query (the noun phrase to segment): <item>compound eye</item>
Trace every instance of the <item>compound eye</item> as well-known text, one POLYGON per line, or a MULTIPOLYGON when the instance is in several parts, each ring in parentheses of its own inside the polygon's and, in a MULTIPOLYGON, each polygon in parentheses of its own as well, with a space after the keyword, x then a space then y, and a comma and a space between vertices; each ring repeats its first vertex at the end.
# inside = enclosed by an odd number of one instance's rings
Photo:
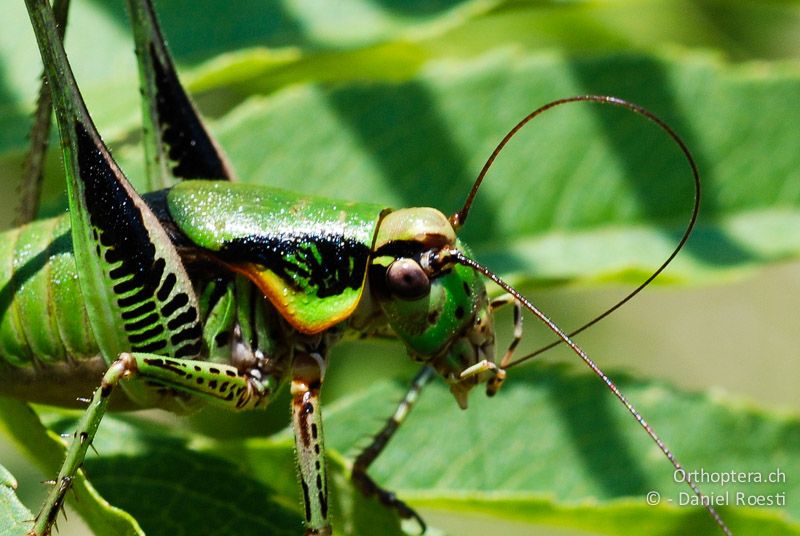
POLYGON ((394 295, 403 300, 415 300, 426 296, 430 290, 430 281, 427 275, 422 268, 414 259, 402 258, 394 261, 388 268, 386 274, 386 281, 389 288, 394 295))

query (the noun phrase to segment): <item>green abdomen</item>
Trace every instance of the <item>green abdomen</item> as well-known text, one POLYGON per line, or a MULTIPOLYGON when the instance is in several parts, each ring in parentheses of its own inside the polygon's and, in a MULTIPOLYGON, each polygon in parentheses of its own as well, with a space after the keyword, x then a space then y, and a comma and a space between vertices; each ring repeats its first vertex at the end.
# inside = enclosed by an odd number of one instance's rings
POLYGON ((69 360, 76 361, 96 356, 98 352, 89 324, 73 255, 68 216, 62 216, 29 224, 0 234, 0 359, 18 367, 35 363, 54 363, 69 360))

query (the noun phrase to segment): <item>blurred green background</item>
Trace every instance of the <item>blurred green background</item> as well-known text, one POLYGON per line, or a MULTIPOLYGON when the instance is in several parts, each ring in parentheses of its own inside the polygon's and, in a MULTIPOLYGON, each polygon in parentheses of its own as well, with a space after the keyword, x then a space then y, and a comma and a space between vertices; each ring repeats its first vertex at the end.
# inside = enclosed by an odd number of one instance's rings
MULTIPOLYGON (((242 178, 306 192, 385 203, 389 206, 428 205, 455 211, 495 142, 527 112, 551 99, 585 93, 614 94, 644 105, 665 118, 686 140, 699 164, 706 191, 698 231, 679 260, 660 281, 579 340, 606 369, 706 394, 732 411, 758 415, 786 427, 780 435, 763 439, 764 453, 732 458, 722 469, 771 465, 794 456, 798 447, 798 297, 800 293, 800 156, 797 126, 800 122, 800 3, 731 1, 659 2, 626 0, 603 2, 443 1, 434 2, 344 1, 333 8, 309 1, 219 3, 175 0, 156 6, 181 74, 242 178)), ((464 232, 478 258, 525 289, 526 294, 565 329, 576 327, 615 302, 667 256, 688 214, 691 193, 688 170, 674 146, 651 125, 627 112, 576 104, 550 113, 524 130, 497 161, 464 232)), ((93 118, 132 179, 141 175, 136 72, 123 2, 74 0, 66 46, 93 118)), ((7 5, 0 40, 0 180, 8 193, 1 209, 5 228, 13 223, 18 179, 40 66, 22 2, 7 5)), ((385 377, 410 378, 414 370, 396 344, 345 343, 335 352, 326 387, 327 402, 343 401, 385 377)), ((687 464, 706 467, 738 449, 749 430, 713 433, 695 427, 689 414, 673 414, 667 424, 669 445, 687 436, 705 447, 687 464)), ((475 534, 495 527, 492 516, 463 526, 464 512, 444 514, 431 511, 436 526, 453 534, 475 534)), ((249 435, 252 422, 213 416, 193 418, 193 426, 218 434, 249 435)), ((65 210, 57 154, 51 154, 43 215, 65 210)), ((567 362, 570 371, 581 372, 574 355, 556 349, 538 360, 567 362)), ((799 531, 800 493, 796 488, 785 510, 799 531)), ((707 525, 664 526, 662 534, 706 533, 707 525)), ((525 349, 550 339, 529 320, 525 349)), ((667 462, 631 449, 658 473, 670 474, 667 462)), ((19 488, 28 507, 35 507, 37 488, 29 483, 19 488)), ((593 497, 592 484, 578 483, 567 495, 593 497)), ((21 481, 28 465, 7 463, 2 461, 21 481)), ((502 315, 497 323, 506 340, 511 320, 502 315)), ((531 525, 511 523, 506 529, 530 534, 531 525)), ((616 527, 595 527, 602 533, 627 532, 616 527)), ((523 454, 514 464, 529 463, 532 455, 523 454)), ((795 489, 800 474, 787 474, 795 489)), ((557 529, 537 527, 538 534, 557 529)))

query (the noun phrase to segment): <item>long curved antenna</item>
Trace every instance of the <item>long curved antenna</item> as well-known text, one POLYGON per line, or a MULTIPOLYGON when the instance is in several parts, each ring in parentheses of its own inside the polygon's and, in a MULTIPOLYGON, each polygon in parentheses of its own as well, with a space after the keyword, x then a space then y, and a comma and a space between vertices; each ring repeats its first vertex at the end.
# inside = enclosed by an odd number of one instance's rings
MULTIPOLYGON (((634 297, 664 271, 685 245, 695 226, 699 214, 701 194, 701 181, 696 163, 687 146, 680 136, 664 121, 648 110, 635 104, 616 97, 592 95, 583 95, 559 99, 546 104, 533 111, 515 125, 498 144, 484 165, 475 181, 462 209, 451 216, 450 220, 455 228, 463 226, 478 190, 485 176, 496 158, 513 136, 535 117, 552 108, 571 102, 595 102, 622 107, 643 116, 663 130, 678 146, 685 157, 691 169, 694 187, 694 198, 690 217, 681 239, 668 257, 646 280, 608 309, 576 329, 568 333, 568 337, 573 337, 611 314, 634 297)), ((511 362, 504 368, 510 368, 526 361, 564 342, 560 339, 557 340, 511 362)))
POLYGON ((441 263, 454 262, 467 266, 481 273, 503 289, 546 325, 561 341, 569 346, 581 359, 606 385, 656 444, 677 472, 686 475, 685 481, 720 528, 728 536, 733 534, 708 499, 675 456, 633 405, 622 393, 616 385, 582 349, 562 330, 539 309, 523 296, 519 292, 488 269, 466 256, 457 249, 449 249, 439 252, 441 263))

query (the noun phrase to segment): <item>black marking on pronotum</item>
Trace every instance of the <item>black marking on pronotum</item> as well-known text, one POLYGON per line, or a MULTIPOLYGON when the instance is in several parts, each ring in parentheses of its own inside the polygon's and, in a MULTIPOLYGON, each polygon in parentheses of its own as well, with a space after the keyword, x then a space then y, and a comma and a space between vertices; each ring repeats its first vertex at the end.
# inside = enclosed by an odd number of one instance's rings
POLYGON ((316 297, 323 298, 340 294, 347 288, 356 289, 362 285, 370 252, 368 246, 354 239, 337 232, 312 234, 296 232, 286 232, 274 234, 254 235, 238 238, 225 242, 220 249, 219 254, 224 261, 234 264, 242 264, 251 263, 265 267, 274 273, 295 289, 306 287, 316 288, 316 297))
MULTIPOLYGON (((168 278, 175 275, 166 271, 166 261, 162 258, 156 258, 156 247, 151 241, 141 212, 120 181, 121 174, 100 141, 91 135, 80 121, 74 121, 76 137, 78 167, 84 187, 84 196, 94 235, 104 250, 104 258, 111 265, 116 265, 109 272, 122 314, 131 347, 133 351, 150 352, 165 349, 167 333, 157 316, 149 315, 154 321, 146 324, 142 317, 154 311, 152 302, 160 291, 176 283, 168 278), (111 213, 108 207, 115 207, 111 213)), ((164 317, 168 318, 188 303, 188 296, 180 292, 160 310, 164 317)), ((181 325, 197 336, 175 352, 186 356, 190 350, 199 349, 199 324, 189 325, 194 319, 181 325)), ((195 310, 192 319, 198 318, 195 310)))
POLYGON ((175 164, 172 170, 175 177, 187 179, 214 179, 229 178, 225 165, 219 157, 219 153, 208 135, 177 77, 173 66, 162 63, 153 44, 150 45, 150 55, 155 74, 156 96, 156 103, 160 124, 162 139, 169 149, 169 157, 175 164))

